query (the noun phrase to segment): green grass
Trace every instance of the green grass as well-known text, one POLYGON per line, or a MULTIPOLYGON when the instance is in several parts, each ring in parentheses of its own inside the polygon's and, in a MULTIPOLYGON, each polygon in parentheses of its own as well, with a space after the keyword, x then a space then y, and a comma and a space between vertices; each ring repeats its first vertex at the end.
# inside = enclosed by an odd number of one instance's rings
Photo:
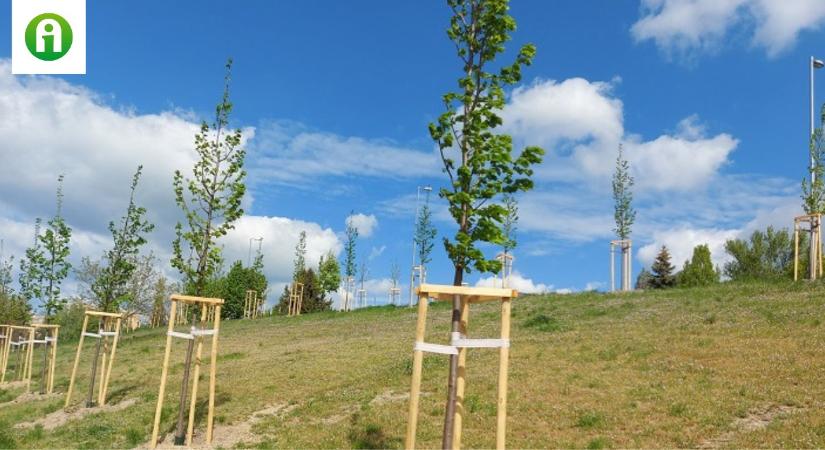
MULTIPOLYGON (((825 447, 825 381, 821 375, 825 366, 825 284, 725 285, 709 288, 609 295, 593 293, 520 298, 514 302, 508 413, 508 446, 512 448, 694 447, 727 433, 726 447, 825 447), (736 424, 771 406, 791 406, 793 412, 773 418, 763 427, 749 432, 736 424)), ((253 413, 273 405, 290 405, 282 413, 258 419, 251 428, 254 438, 235 443, 262 448, 400 448, 403 444, 408 404, 403 396, 409 389, 415 309, 384 307, 348 313, 330 313, 224 322, 220 339, 216 417, 217 432, 249 420, 253 413)), ((14 429, 14 424, 33 421, 60 407, 61 399, 45 399, 10 405, 21 389, 0 389, 0 448, 130 448, 145 444, 150 437, 165 338, 162 330, 141 330, 122 339, 110 385, 111 403, 137 398, 137 404, 117 413, 94 414, 53 429, 14 429)), ((464 448, 488 448, 494 445, 498 352, 479 348, 468 353, 464 448)), ((448 364, 445 356, 429 355, 425 358, 417 446, 430 449, 440 445, 448 364)), ((184 346, 176 341, 162 424, 164 432, 174 428, 184 346)), ((496 337, 499 328, 497 304, 473 305, 468 326, 472 337, 496 337)), ((449 333, 449 307, 442 304, 431 306, 427 334, 428 342, 445 342, 449 333)), ((60 342, 55 390, 65 392, 76 343, 60 342)), ((84 353, 73 403, 80 404, 85 398, 91 352, 84 353)), ((196 429, 204 430, 205 404, 199 402, 196 429)), ((207 384, 202 377, 200 399, 205 399, 207 384)))

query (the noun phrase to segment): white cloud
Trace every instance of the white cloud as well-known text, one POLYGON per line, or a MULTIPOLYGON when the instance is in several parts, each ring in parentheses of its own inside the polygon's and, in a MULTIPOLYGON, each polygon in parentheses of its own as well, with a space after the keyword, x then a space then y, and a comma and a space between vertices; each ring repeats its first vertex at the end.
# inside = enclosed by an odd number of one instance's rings
POLYGON ((254 159, 254 168, 251 172, 253 179, 287 183, 291 186, 300 186, 302 181, 316 180, 320 177, 343 177, 362 176, 384 178, 418 178, 439 174, 441 163, 433 151, 421 151, 403 147, 392 141, 338 135, 311 130, 305 126, 294 122, 268 122, 259 127, 256 141, 252 144, 256 152, 254 159))
MULTIPOLYGON (((111 245, 111 237, 105 225, 111 220, 119 220, 127 205, 131 177, 139 163, 144 165, 143 177, 137 191, 137 201, 148 209, 149 219, 157 226, 147 247, 158 256, 166 273, 177 275, 168 265, 175 222, 181 217, 173 198, 172 177, 175 169, 189 170, 195 160, 194 137, 199 125, 189 114, 170 112, 140 114, 108 105, 94 92, 52 77, 12 77, 8 60, 0 60, 0 112, 5 118, 0 124, 0 138, 4 143, 0 151, 0 224, 0 239, 4 240, 6 253, 19 257, 32 242, 35 217, 49 218, 53 213, 57 175, 62 173, 66 175, 64 212, 67 221, 74 229, 71 243, 72 261, 76 264, 82 256, 99 257, 102 251, 111 245)), ((287 280, 291 277, 294 246, 300 230, 308 231, 308 263, 315 264, 322 253, 331 250, 337 254, 342 246, 335 232, 313 223, 283 218, 246 215, 238 221, 234 230, 221 240, 227 264, 239 259, 246 262, 250 237, 264 236, 265 273, 273 284, 287 280)), ((245 128, 244 135, 249 139, 255 135, 255 129, 245 128)), ((69 280, 65 292, 70 294, 73 281, 69 280)), ((251 206, 252 193, 245 200, 245 206, 251 206)))
POLYGON ((367 215, 360 213, 359 213, 348 216, 345 221, 346 225, 351 225, 358 230, 359 237, 370 237, 378 226, 378 219, 373 215, 367 215))
POLYGON ((819 29, 825 22, 825 3, 820 0, 641 0, 642 17, 631 27, 631 33, 637 42, 651 40, 661 49, 669 54, 675 53, 688 54, 697 51, 714 51, 738 28, 746 30, 752 44, 764 48, 769 56, 774 56, 794 45, 800 33, 819 29))
MULTIPOLYGON (((553 287, 542 283, 537 283, 532 280, 533 279, 527 278, 518 271, 514 271, 509 278, 509 287, 515 289, 521 293, 528 294, 534 294, 545 293, 551 291, 553 287)), ((490 276, 480 278, 475 284, 476 287, 502 287, 501 279, 492 275, 490 276)))
MULTIPOLYGON (((224 246, 224 256, 227 264, 240 260, 246 264, 249 254, 249 239, 263 237, 261 248, 264 259, 264 266, 268 280, 291 280, 293 269, 295 247, 302 231, 306 232, 307 251, 306 258, 306 266, 315 268, 321 257, 331 251, 337 256, 343 247, 335 231, 329 228, 323 228, 315 223, 280 217, 244 216, 235 224, 235 229, 220 240, 219 244, 224 246)), ((254 258, 258 243, 252 241, 252 257, 254 258)))
POLYGON ((738 146, 738 141, 726 133, 710 137, 696 115, 690 116, 678 123, 676 131, 647 141, 625 130, 623 122, 623 103, 613 95, 613 87, 620 81, 602 82, 573 78, 560 82, 553 80, 539 80, 530 85, 516 89, 502 114, 505 131, 512 133, 520 144, 539 145, 548 150, 545 162, 537 171, 538 178, 547 181, 584 182, 604 188, 609 187, 609 178, 613 171, 618 144, 623 143, 634 174, 639 182, 636 189, 660 191, 671 190, 688 190, 703 186, 728 160, 728 155, 738 146))

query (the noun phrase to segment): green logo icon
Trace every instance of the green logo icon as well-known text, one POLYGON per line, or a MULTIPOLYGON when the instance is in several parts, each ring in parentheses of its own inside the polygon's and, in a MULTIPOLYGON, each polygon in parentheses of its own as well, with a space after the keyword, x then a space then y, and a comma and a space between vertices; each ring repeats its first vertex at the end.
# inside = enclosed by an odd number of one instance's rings
POLYGON ((41 60, 48 61, 53 61, 61 58, 70 50, 73 39, 73 35, 71 27, 67 21, 58 14, 50 13, 45 13, 37 16, 29 22, 25 32, 25 42, 28 49, 32 55, 41 60))

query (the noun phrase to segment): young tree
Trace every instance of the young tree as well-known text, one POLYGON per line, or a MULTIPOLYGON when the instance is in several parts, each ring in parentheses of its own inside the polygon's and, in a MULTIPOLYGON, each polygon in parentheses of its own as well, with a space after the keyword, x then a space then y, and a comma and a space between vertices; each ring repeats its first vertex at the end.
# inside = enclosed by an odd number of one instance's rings
POLYGON ((502 244, 503 253, 506 255, 510 254, 517 244, 515 235, 517 230, 517 224, 519 219, 518 212, 518 204, 515 198, 512 194, 505 194, 503 197, 503 203, 505 210, 504 223, 503 221, 502 229, 504 237, 502 244))
MULTIPOLYGON (((514 63, 493 68, 496 56, 504 51, 504 45, 516 27, 515 20, 508 14, 509 0, 446 0, 453 13, 447 35, 454 44, 462 67, 457 90, 443 95, 446 110, 429 128, 431 136, 438 145, 446 174, 449 178, 449 188, 441 189, 440 195, 448 201, 450 213, 459 227, 453 240, 444 239, 445 249, 454 266, 453 285, 461 286, 465 272, 475 270, 494 273, 500 271, 500 262, 494 259, 487 259, 477 243, 486 242, 500 245, 505 240, 501 226, 507 211, 495 200, 503 194, 529 190, 533 187, 532 166, 541 162, 544 151, 538 147, 528 147, 514 158, 512 138, 495 130, 503 123, 499 113, 506 104, 505 88, 521 81, 521 67, 531 64, 536 48, 528 43, 519 50, 514 63)), ((444 449, 452 445, 453 421, 456 401, 457 357, 451 354, 447 407, 442 445, 444 449)), ((453 302, 452 331, 459 332, 460 300, 457 295, 453 302)))
POLYGON ((31 308, 25 298, 10 291, 5 292, 0 292, 0 323, 7 325, 23 325, 31 323, 31 308))
POLYGON ((644 290, 653 288, 653 274, 645 268, 642 268, 637 277, 637 280, 635 286, 635 290, 644 290))
POLYGON ((699 245, 694 248, 692 257, 690 261, 686 261, 678 280, 678 285, 687 287, 702 286, 718 283, 720 280, 720 274, 714 267, 711 258, 711 253, 708 245, 699 245))
POLYGON ((253 267, 244 267, 241 261, 236 261, 231 267, 229 271, 219 284, 219 293, 220 298, 224 298, 225 302, 221 317, 231 319, 239 319, 243 317, 245 296, 248 290, 252 290, 256 291, 259 299, 265 303, 265 294, 267 287, 267 281, 263 272, 258 270, 253 267))
POLYGON ((165 324, 167 319, 167 304, 173 288, 167 278, 161 275, 156 278, 152 291, 152 310, 149 318, 150 326, 161 326, 165 324))
MULTIPOLYGON (((343 309, 346 310, 350 308, 350 301, 349 297, 351 288, 350 283, 354 278, 357 272, 356 263, 356 244, 358 236, 358 230, 349 217, 346 222, 346 239, 344 253, 344 265, 346 278, 345 285, 345 299, 343 309)), ((354 213, 354 210, 350 215, 351 218, 354 213)))
POLYGON ((616 225, 614 231, 619 240, 624 240, 629 239, 631 232, 631 227, 635 221, 636 213, 632 206, 632 188, 634 184, 634 179, 630 174, 630 169, 629 162, 623 158, 623 148, 620 144, 616 164, 615 172, 613 176, 612 183, 614 202, 614 217, 616 225))
POLYGON ((651 288, 660 289, 668 288, 674 286, 676 281, 673 272, 675 268, 671 263, 671 257, 665 245, 662 247, 651 267, 653 275, 652 284, 651 288))
MULTIPOLYGON (((359 276, 359 290, 363 290, 366 294, 365 288, 365 284, 368 274, 368 268, 366 260, 362 260, 360 265, 359 276)), ((366 298, 364 298, 363 301, 366 302, 366 298)), ((365 304, 361 306, 366 306, 365 304)))
POLYGON ((112 312, 119 311, 122 304, 129 301, 130 288, 129 283, 137 267, 136 262, 140 249, 147 241, 145 235, 151 232, 155 227, 145 218, 146 208, 137 205, 135 201, 135 193, 142 171, 143 166, 138 166, 132 180, 129 201, 126 212, 117 225, 112 220, 108 227, 113 239, 113 247, 104 254, 104 259, 107 264, 102 268, 98 277, 92 285, 92 289, 99 301, 99 306, 103 311, 112 312))
POLYGON ((43 234, 38 236, 42 251, 42 258, 38 259, 39 263, 35 270, 41 280, 40 297, 44 315, 47 321, 58 311, 62 308, 66 301, 61 298, 61 286, 71 269, 71 265, 68 260, 70 253, 69 243, 72 231, 62 216, 63 194, 63 185, 64 175, 58 176, 57 205, 55 216, 47 222, 47 226, 43 234))
POLYGON ((180 171, 176 171, 173 182, 176 202, 185 215, 188 227, 185 232, 181 223, 176 224, 176 237, 173 243, 173 255, 171 263, 183 276, 187 292, 196 295, 202 295, 207 283, 214 275, 221 263, 221 250, 215 242, 234 228, 234 222, 243 215, 241 202, 245 192, 244 179, 247 173, 243 170, 245 151, 241 146, 242 134, 240 128, 229 133, 229 119, 233 106, 230 101, 231 59, 226 63, 226 73, 222 101, 217 105, 214 123, 210 125, 204 122, 195 138, 195 148, 199 158, 192 170, 193 178, 185 178, 180 171), (189 256, 185 256, 183 240, 188 243, 189 256))
POLYGON ((4 244, 3 240, 0 240, 0 295, 11 295, 13 291, 12 290, 11 284, 13 280, 13 268, 14 258, 12 254, 6 259, 4 252, 4 244))
POLYGON ((20 290, 20 295, 29 303, 41 297, 42 293, 42 275, 39 269, 42 266, 45 256, 39 239, 41 226, 41 218, 35 219, 34 237, 34 241, 32 246, 26 249, 24 256, 20 262, 19 284, 20 290))
POLYGON ((326 256, 322 255, 319 263, 318 274, 319 288, 325 298, 329 293, 337 291, 340 287, 341 279, 340 267, 338 262, 331 250, 326 256))
POLYGON ((306 255, 307 251, 306 249, 307 245, 306 238, 306 231, 301 231, 299 237, 298 243, 296 244, 295 253, 294 267, 293 274, 293 280, 296 281, 297 279, 304 270, 306 265, 306 255))
POLYGON ((809 155, 813 165, 809 168, 814 176, 815 180, 811 182, 805 177, 802 181, 802 192, 803 208, 806 214, 817 214, 825 211, 825 166, 823 166, 823 159, 825 156, 825 123, 825 105, 822 106, 820 117, 820 127, 816 128, 809 142, 809 155))
POLYGON ((437 232, 436 228, 432 225, 432 213, 427 202, 420 209, 414 235, 414 239, 418 253, 419 264, 426 266, 431 260, 431 254, 437 232))

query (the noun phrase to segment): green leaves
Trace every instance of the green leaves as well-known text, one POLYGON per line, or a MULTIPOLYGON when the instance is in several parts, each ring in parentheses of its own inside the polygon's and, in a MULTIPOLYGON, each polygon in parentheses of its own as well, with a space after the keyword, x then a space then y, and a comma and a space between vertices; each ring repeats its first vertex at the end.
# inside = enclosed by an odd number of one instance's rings
POLYGON ((803 208, 806 214, 815 214, 825 212, 825 168, 823 165, 823 156, 825 156, 825 121, 825 105, 822 106, 821 113, 821 118, 820 127, 815 129, 813 134, 810 138, 809 147, 810 156, 813 162, 813 166, 811 169, 815 176, 815 181, 812 183, 803 177, 802 186, 802 190, 803 208))
POLYGON ((242 134, 240 128, 233 131, 227 130, 233 105, 230 101, 231 59, 226 63, 226 73, 222 100, 216 107, 215 121, 210 125, 204 122, 195 138, 195 149, 199 158, 192 170, 192 178, 184 177, 180 171, 176 171, 173 180, 173 186, 176 202, 186 217, 187 229, 179 222, 176 226, 176 237, 173 243, 172 266, 179 270, 192 294, 201 295, 205 288, 207 281, 211 279, 222 262, 221 251, 216 245, 216 241, 234 227, 234 222, 244 214, 241 204, 246 189, 244 182, 246 174, 243 168, 246 151, 241 148, 242 134))
POLYGON ((632 198, 633 200, 632 188, 634 184, 634 179, 630 174, 630 167, 628 161, 623 158, 623 146, 619 145, 616 167, 612 182, 614 202, 614 217, 616 225, 614 231, 619 239, 624 240, 629 239, 631 232, 631 227, 635 221, 636 213, 632 206, 632 198))
POLYGON ((432 214, 427 202, 420 209, 414 235, 414 240, 416 244, 417 248, 419 264, 424 265, 428 264, 431 260, 430 255, 434 245, 434 241, 437 234, 437 229, 433 226, 431 218, 432 214))
POLYGON ((155 226, 145 218, 146 208, 137 205, 135 201, 135 192, 139 182, 143 166, 138 166, 132 180, 129 203, 125 214, 117 225, 113 222, 108 223, 113 240, 113 247, 105 253, 104 258, 107 262, 90 288, 97 298, 99 308, 104 311, 115 312, 119 311, 122 304, 130 300, 129 282, 136 268, 136 262, 140 249, 147 241, 145 235, 152 232, 155 226))
POLYGON ((462 74, 457 83, 459 91, 443 95, 446 110, 429 128, 430 135, 439 146, 445 173, 449 176, 450 186, 440 191, 440 195, 449 202, 449 211, 459 228, 453 240, 445 239, 445 248, 455 267, 455 284, 461 284, 464 271, 498 272, 501 264, 495 260, 488 260, 476 246, 477 242, 505 243, 507 239, 501 228, 508 212, 498 202, 503 194, 511 194, 532 189, 532 166, 541 162, 544 151, 538 147, 527 147, 514 158, 512 137, 495 131, 503 123, 499 113, 506 103, 505 87, 520 82, 522 66, 530 65, 537 49, 531 44, 523 46, 512 64, 500 67, 497 74, 490 68, 498 54, 502 53, 511 33, 516 27, 515 20, 508 14, 509 0, 447 0, 453 12, 447 34, 456 47, 459 58, 463 63, 462 74))

